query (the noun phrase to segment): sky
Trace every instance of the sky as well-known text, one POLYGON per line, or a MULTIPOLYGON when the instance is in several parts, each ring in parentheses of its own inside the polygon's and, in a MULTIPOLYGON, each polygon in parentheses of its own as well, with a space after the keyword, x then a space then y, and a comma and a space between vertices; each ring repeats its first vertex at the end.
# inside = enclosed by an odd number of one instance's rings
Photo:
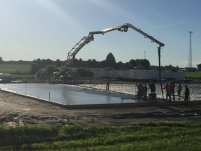
MULTIPOLYGON (((4 61, 17 60, 31 61, 35 59, 49 59, 54 60, 59 59, 63 61, 67 59, 67 54, 84 36, 88 36, 89 32, 94 31, 100 31, 104 29, 124 25, 122 24, 129 23, 166 45, 161 49, 161 62, 162 66, 169 65, 183 67, 187 67, 188 65, 190 46, 190 31, 192 31, 191 37, 192 65, 194 67, 201 63, 201 20, 200 16, 201 12, 200 8, 201 4, 201 0, 0 0, 0 56, 4 61)), ((157 50, 158 44, 152 42, 139 33, 129 28, 127 32, 114 31, 99 35, 94 35, 94 40, 82 48, 75 57, 82 60, 95 59, 101 61, 106 59, 107 54, 111 52, 117 61, 128 62, 132 59, 145 59, 149 60, 151 65, 158 65, 158 52, 157 50)))

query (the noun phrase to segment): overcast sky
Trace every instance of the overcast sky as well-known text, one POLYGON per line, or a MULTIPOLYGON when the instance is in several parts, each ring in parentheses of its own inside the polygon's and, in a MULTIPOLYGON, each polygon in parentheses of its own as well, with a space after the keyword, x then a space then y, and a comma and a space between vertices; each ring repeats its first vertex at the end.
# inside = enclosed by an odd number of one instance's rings
MULTIPOLYGON (((0 55, 5 61, 14 60, 33 60, 38 58, 56 60, 56 59, 67 60, 67 54, 77 42, 91 31, 98 31, 106 28, 119 26, 124 24, 129 23, 140 29, 166 45, 161 52, 161 59, 162 65, 170 65, 184 67, 188 66, 188 58, 190 38, 189 31, 193 31, 192 38, 192 63, 194 67, 201 63, 201 17, 200 0, 0 0, 0 55)), ((158 61, 157 44, 152 42, 134 30, 130 29, 126 32, 113 31, 102 35, 95 35, 92 42, 84 46, 76 56, 76 58, 85 60, 94 59, 101 61, 105 59, 108 53, 112 52, 117 61, 127 62, 133 59, 148 59, 152 65, 158 65, 158 61)))

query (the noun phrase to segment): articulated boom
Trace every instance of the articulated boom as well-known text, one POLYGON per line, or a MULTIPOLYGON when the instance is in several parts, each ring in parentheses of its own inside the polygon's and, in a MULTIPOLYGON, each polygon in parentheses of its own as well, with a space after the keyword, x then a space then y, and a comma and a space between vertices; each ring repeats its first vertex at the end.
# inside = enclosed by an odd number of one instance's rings
POLYGON ((151 36, 147 34, 139 29, 135 27, 131 24, 128 23, 124 25, 138 32, 144 36, 146 37, 144 38, 148 38, 153 42, 157 43, 159 46, 160 47, 166 46, 165 45, 157 40, 151 36))
POLYGON ((80 49, 90 42, 94 40, 94 35, 97 34, 102 34, 115 30, 122 31, 126 32, 127 31, 127 27, 125 26, 118 26, 118 27, 103 29, 105 30, 99 31, 89 32, 89 35, 85 37, 84 37, 72 48, 68 54, 67 60, 68 64, 68 65, 72 65, 75 58, 75 56, 80 50, 80 49))
POLYGON ((128 23, 127 23, 125 24, 124 25, 111 28, 109 28, 99 31, 89 32, 88 36, 82 38, 69 52, 67 58, 67 62, 65 66, 62 70, 61 73, 65 73, 72 64, 73 66, 74 59, 75 61, 75 56, 85 45, 94 40, 94 35, 97 34, 102 34, 112 31, 117 30, 123 32, 127 32, 128 30, 128 28, 130 28, 136 31, 141 34, 146 38, 148 38, 153 42, 157 43, 159 46, 158 48, 160 52, 160 48, 164 46, 164 44, 160 42, 151 36, 147 34, 139 29, 128 23))

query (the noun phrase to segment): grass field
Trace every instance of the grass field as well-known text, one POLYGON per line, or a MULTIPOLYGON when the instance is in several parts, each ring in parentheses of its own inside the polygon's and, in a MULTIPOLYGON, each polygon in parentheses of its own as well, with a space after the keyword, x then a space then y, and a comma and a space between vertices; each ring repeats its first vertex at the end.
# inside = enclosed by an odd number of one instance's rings
POLYGON ((28 74, 30 70, 30 65, 28 64, 23 65, 13 64, 1 64, 0 67, 0 73, 15 74, 28 74))
POLYGON ((0 150, 45 150, 50 151, 57 150, 80 151, 146 151, 189 151, 197 151, 201 149, 201 123, 187 122, 163 122, 157 123, 141 123, 124 126, 89 126, 85 127, 77 125, 67 125, 59 128, 53 127, 31 126, 15 127, 17 128, 0 127, 0 150))
POLYGON ((185 72, 185 76, 189 78, 201 78, 201 71, 198 71, 194 72, 185 72))

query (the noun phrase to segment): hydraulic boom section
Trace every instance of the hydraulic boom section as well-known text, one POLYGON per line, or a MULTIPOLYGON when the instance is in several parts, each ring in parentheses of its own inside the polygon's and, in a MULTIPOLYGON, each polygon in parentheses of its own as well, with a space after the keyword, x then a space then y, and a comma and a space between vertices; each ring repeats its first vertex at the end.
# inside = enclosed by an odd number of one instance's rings
POLYGON ((105 30, 99 31, 89 32, 89 35, 85 37, 84 37, 72 48, 68 54, 67 60, 68 64, 68 65, 72 65, 75 58, 75 56, 80 50, 82 48, 87 44, 92 41, 94 40, 94 35, 97 34, 102 34, 112 31, 116 30, 121 31, 127 32, 127 27, 125 26, 118 26, 118 27, 103 29, 105 30))
POLYGON ((97 34, 102 34, 112 31, 116 30, 124 32, 127 32, 127 27, 125 26, 116 26, 118 27, 103 29, 105 30, 99 31, 89 32, 88 36, 83 37, 69 52, 67 58, 67 62, 65 66, 62 70, 61 73, 65 74, 64 73, 67 71, 69 67, 73 65, 75 58, 75 56, 85 45, 94 40, 94 35, 97 34))
POLYGON ((148 38, 153 42, 157 43, 159 45, 158 49, 160 52, 161 47, 165 46, 164 45, 164 44, 160 42, 151 36, 147 34, 139 29, 133 26, 132 24, 127 23, 125 24, 124 25, 111 28, 109 28, 99 31, 89 32, 88 36, 83 37, 69 52, 67 58, 67 62, 64 68, 62 69, 61 73, 65 73, 67 71, 70 66, 72 66, 75 59, 75 56, 85 45, 94 40, 94 35, 97 34, 103 34, 103 35, 108 32, 116 30, 123 32, 127 32, 128 30, 128 28, 130 28, 136 31, 141 34, 146 38, 148 38))
POLYGON ((157 43, 159 46, 160 47, 166 46, 165 45, 157 40, 151 36, 147 34, 141 30, 133 26, 132 24, 127 23, 123 26, 127 26, 125 27, 130 28, 136 31, 141 34, 146 38, 148 38, 153 42, 157 43))
POLYGON ((148 38, 153 42, 157 43, 159 45, 158 50, 158 57, 159 71, 159 77, 162 94, 163 97, 163 94, 162 84, 161 77, 161 47, 164 47, 165 45, 151 36, 147 34, 139 29, 128 23, 127 23, 123 26, 127 26, 127 27, 132 29, 143 35, 145 38, 148 38))

